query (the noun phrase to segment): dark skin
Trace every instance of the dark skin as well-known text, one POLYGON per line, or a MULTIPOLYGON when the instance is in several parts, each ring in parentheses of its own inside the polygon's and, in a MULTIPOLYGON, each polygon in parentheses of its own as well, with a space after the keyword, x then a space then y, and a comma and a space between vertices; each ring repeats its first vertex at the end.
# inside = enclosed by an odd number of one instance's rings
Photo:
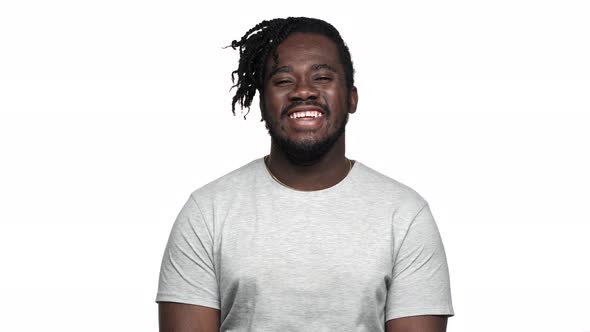
POLYGON ((393 319, 386 322, 386 332, 446 332, 447 320, 447 316, 427 315, 421 316, 413 316, 393 319))
POLYGON ((220 310, 203 306, 168 302, 159 302, 159 331, 164 332, 215 332, 219 331, 220 323, 220 310))
MULTIPOLYGON (((267 124, 272 126, 277 134, 296 142, 320 140, 335 132, 347 113, 355 113, 358 101, 358 96, 356 86, 347 92, 343 67, 340 63, 337 47, 328 37, 315 34, 293 33, 278 46, 279 63, 275 65, 272 58, 267 61, 265 85, 261 100, 261 110, 266 113, 267 124), (283 110, 294 102, 311 100, 326 105, 331 111, 313 124, 301 123, 288 117, 283 110)), ((300 190, 321 190, 337 184, 348 174, 350 166, 345 154, 345 134, 343 134, 323 156, 309 164, 303 165, 293 163, 279 146, 272 141, 267 165, 272 174, 287 186, 300 190)))
MULTIPOLYGON (((346 89, 344 71, 339 58, 336 45, 328 38, 317 34, 301 33, 293 33, 278 46, 279 63, 275 65, 271 58, 267 63, 264 91, 261 96, 260 104, 263 116, 276 134, 297 143, 311 143, 323 140, 337 131, 347 113, 355 113, 358 101, 357 88, 346 89), (287 107, 297 101, 312 101, 327 106, 329 110, 322 118, 311 120, 295 120, 290 118, 286 111, 287 107)), ((283 183, 297 190, 320 190, 333 186, 345 178, 349 171, 350 166, 345 154, 345 137, 343 133, 326 153, 317 159, 303 164, 292 161, 281 147, 273 142, 267 164, 270 171, 283 183)), ((160 332, 210 332, 219 331, 220 321, 220 310, 196 305, 161 302, 159 306, 160 332)), ((426 315, 400 318, 386 321, 386 332, 445 332, 447 321, 445 316, 426 315)))

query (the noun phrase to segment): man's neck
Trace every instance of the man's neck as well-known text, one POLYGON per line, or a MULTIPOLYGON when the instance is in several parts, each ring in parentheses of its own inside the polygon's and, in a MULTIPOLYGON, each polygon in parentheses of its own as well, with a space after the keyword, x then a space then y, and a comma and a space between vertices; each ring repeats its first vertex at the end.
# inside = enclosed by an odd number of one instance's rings
POLYGON ((335 185, 344 179, 348 174, 351 167, 351 163, 345 156, 344 136, 343 134, 330 150, 314 163, 304 166, 293 163, 282 149, 273 143, 270 154, 266 161, 266 165, 274 177, 283 184, 293 189, 305 191, 310 191, 326 189, 335 185))

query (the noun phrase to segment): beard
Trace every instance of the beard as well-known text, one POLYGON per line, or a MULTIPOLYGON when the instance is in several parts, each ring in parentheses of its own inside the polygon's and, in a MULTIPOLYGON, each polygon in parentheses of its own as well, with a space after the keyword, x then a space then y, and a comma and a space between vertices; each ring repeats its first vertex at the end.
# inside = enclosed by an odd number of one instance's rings
MULTIPOLYGON (((348 111, 345 116, 337 125, 337 130, 333 133, 318 140, 307 139, 299 142, 292 140, 277 133, 269 123, 269 117, 266 115, 264 110, 262 110, 263 119, 273 144, 277 145, 285 154, 290 161, 294 164, 301 165, 307 165, 312 164, 325 155, 345 132, 345 128, 348 121, 349 116, 348 111)), ((324 107, 325 112, 324 116, 328 116, 332 113, 328 109, 324 107)))

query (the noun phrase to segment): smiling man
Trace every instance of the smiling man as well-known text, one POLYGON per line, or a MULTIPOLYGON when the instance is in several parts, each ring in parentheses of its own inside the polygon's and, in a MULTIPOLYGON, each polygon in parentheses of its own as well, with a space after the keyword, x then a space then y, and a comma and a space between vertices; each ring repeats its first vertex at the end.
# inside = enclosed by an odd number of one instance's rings
POLYGON ((179 214, 173 227, 162 262, 158 294, 161 331, 369 331, 438 332, 446 330, 447 317, 453 315, 447 264, 441 239, 427 202, 413 190, 357 161, 345 157, 345 128, 350 114, 356 112, 358 99, 350 53, 337 30, 325 21, 307 18, 286 18, 261 22, 232 44, 240 53, 236 89, 232 106, 250 107, 255 93, 259 91, 261 115, 271 137, 270 154, 257 159, 194 191, 179 214))

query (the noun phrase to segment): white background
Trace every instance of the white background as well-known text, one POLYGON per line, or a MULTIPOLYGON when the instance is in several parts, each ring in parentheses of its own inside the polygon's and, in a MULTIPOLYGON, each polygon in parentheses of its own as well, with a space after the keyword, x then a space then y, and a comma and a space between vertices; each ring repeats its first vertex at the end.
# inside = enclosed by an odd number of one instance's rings
POLYGON ((590 4, 586 1, 403 1, 384 5, 367 1, 335 4, 326 1, 256 2, 110 1, 3 1, 0 5, 0 310, 2 331, 157 331, 156 292, 160 261, 172 223, 191 191, 268 152, 270 141, 256 106, 246 119, 231 114, 230 72, 237 67, 237 51, 222 48, 263 19, 291 16, 320 17, 335 25, 349 45, 357 71, 359 107, 347 126, 347 155, 412 187, 429 201, 443 237, 449 261, 456 316, 449 320, 449 331, 590 331, 590 217, 589 206, 590 4))

